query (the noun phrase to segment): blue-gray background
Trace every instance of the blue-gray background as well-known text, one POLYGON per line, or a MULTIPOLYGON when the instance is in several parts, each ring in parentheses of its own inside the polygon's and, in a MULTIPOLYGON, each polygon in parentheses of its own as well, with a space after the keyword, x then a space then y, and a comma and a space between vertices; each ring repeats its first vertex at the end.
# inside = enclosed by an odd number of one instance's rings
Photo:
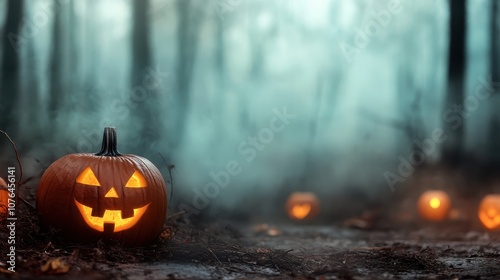
MULTIPOLYGON (((28 173, 32 173, 68 152, 98 152, 103 126, 115 126, 118 130, 120 151, 144 156, 152 160, 168 178, 166 166, 159 153, 172 165, 176 186, 173 203, 192 205, 193 187, 203 192, 206 184, 213 181, 208 173, 224 170, 229 161, 236 160, 242 170, 210 201, 210 205, 264 215, 270 211, 282 211, 272 203, 281 202, 290 190, 315 191, 326 204, 358 205, 341 197, 358 197, 361 204, 378 202, 393 194, 383 174, 397 172, 398 164, 411 153, 414 141, 430 138, 433 130, 448 126, 442 114, 454 104, 446 104, 448 85, 450 6, 448 1, 330 0, 190 0, 142 1, 120 0, 83 1, 75 0, 0 0, 0 60, 2 64, 1 125, 17 142, 28 173), (255 159, 237 148, 267 128, 276 113, 284 110, 296 116, 267 143, 255 150, 255 159), (7 28, 9 21, 18 31, 7 28)), ((471 0, 466 2, 466 67, 463 79, 465 96, 473 96, 476 88, 491 80, 492 69, 499 67, 491 50, 498 28, 492 29, 492 0, 471 0)), ((491 136, 498 120, 498 96, 493 94, 473 107, 463 121, 462 152, 480 164, 494 161, 498 153, 491 136)), ((12 165, 14 161, 7 141, 1 140, 2 166, 12 165)), ((426 156, 426 165, 440 165, 442 149, 441 145, 426 156)))

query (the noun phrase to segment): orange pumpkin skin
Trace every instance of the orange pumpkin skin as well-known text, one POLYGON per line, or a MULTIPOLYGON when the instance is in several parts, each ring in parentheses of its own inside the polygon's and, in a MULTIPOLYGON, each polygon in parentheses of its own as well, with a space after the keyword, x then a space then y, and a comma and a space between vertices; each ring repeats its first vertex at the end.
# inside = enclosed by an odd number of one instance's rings
POLYGON ((296 220, 310 220, 314 218, 318 214, 319 210, 319 201, 315 194, 310 192, 293 192, 288 198, 285 205, 285 209, 290 218, 296 220))
POLYGON ((8 204, 9 192, 5 189, 7 188, 7 184, 4 179, 0 177, 0 221, 5 219, 7 215, 8 208, 8 204))
POLYGON ((496 230, 500 229, 500 194, 491 194, 484 197, 481 202, 478 211, 478 215, 479 219, 485 228, 489 230, 496 230))
POLYGON ((37 209, 42 225, 57 228, 69 239, 81 242, 94 242, 100 239, 114 239, 127 246, 141 246, 150 243, 156 239, 162 231, 167 209, 165 183, 158 169, 147 159, 134 155, 121 155, 116 150, 116 132, 114 128, 105 128, 102 151, 96 154, 71 154, 63 157, 54 162, 44 173, 39 183, 36 198, 37 209))

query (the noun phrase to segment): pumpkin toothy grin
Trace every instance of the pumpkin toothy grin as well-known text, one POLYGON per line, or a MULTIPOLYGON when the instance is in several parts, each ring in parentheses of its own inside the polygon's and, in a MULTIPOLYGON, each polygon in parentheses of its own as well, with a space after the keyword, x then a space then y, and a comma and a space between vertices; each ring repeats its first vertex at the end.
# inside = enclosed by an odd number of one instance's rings
POLYGON ((133 226, 140 220, 142 216, 146 211, 150 203, 142 207, 133 209, 133 216, 129 218, 122 218, 122 210, 105 210, 104 215, 101 217, 92 216, 93 208, 84 205, 80 203, 75 199, 74 200, 76 205, 79 210, 81 215, 87 224, 89 226, 97 231, 104 232, 105 224, 109 224, 114 225, 113 232, 118 232, 129 229, 133 226))

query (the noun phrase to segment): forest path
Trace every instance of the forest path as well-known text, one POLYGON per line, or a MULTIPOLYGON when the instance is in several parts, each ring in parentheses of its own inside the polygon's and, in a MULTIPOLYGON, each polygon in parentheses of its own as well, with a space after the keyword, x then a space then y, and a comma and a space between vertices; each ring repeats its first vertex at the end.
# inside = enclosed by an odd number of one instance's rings
POLYGON ((500 235, 496 233, 489 233, 473 231, 460 231, 431 228, 403 231, 379 230, 361 230, 331 226, 272 226, 259 225, 240 228, 245 236, 239 238, 244 244, 257 252, 266 253, 269 249, 294 250, 287 253, 298 257, 303 261, 301 265, 309 270, 306 274, 298 275, 293 272, 288 273, 278 266, 274 268, 259 264, 259 260, 237 261, 233 262, 229 259, 224 259, 224 253, 213 250, 213 259, 210 263, 196 262, 164 262, 110 265, 98 265, 96 269, 108 273, 119 279, 214 279, 283 278, 307 276, 323 279, 372 279, 376 278, 393 279, 453 279, 497 279, 500 275, 500 235))

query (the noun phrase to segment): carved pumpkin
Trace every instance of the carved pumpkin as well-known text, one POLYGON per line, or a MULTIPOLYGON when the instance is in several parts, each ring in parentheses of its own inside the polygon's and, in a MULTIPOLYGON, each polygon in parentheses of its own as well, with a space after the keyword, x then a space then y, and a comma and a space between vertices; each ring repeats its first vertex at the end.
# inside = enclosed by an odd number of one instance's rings
POLYGON ((441 221, 448 217, 450 210, 451 202, 450 204, 450 199, 446 192, 439 190, 430 190, 423 193, 420 197, 418 203, 418 209, 420 214, 424 219, 432 221, 441 221))
POLYGON ((315 194, 310 192, 293 192, 288 198, 285 205, 286 211, 290 218, 295 220, 312 219, 318 214, 319 210, 319 201, 315 194))
POLYGON ((485 228, 491 230, 495 230, 500 229, 500 194, 491 194, 484 197, 481 202, 479 208, 478 213, 479 219, 485 228))
POLYGON ((121 155, 116 148, 116 130, 112 128, 105 128, 101 152, 94 154, 71 154, 63 157, 54 162, 44 173, 39 183, 36 199, 38 212, 43 225, 54 227, 70 238, 78 241, 93 242, 99 239, 115 239, 125 245, 134 246, 146 245, 156 239, 162 230, 166 215, 166 188, 165 183, 158 169, 147 159, 134 155, 121 155))
POLYGON ((5 219, 7 215, 8 205, 9 192, 6 190, 7 186, 7 184, 4 179, 0 177, 0 221, 5 219))

